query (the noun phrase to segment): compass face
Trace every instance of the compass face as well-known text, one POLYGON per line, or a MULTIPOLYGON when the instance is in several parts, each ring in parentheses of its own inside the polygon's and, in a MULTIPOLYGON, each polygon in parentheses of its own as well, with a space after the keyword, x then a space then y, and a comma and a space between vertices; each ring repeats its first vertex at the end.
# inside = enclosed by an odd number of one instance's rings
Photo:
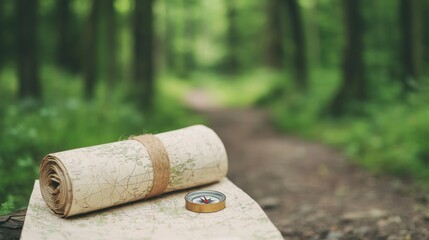
POLYGON ((211 191, 207 190, 208 191, 196 191, 191 193, 186 196, 186 200, 197 204, 213 204, 218 203, 222 201, 225 201, 225 195, 219 192, 215 191, 211 191))
POLYGON ((225 206, 225 202, 226 198, 224 194, 220 192, 216 191, 208 190, 204 190, 202 191, 198 191, 192 192, 185 196, 186 204, 187 209, 192 211, 199 212, 212 212, 221 210, 226 207, 225 206))
POLYGON ((200 196, 202 197, 192 199, 193 204, 194 203, 205 204, 211 204, 220 202, 218 198, 211 196, 200 196))

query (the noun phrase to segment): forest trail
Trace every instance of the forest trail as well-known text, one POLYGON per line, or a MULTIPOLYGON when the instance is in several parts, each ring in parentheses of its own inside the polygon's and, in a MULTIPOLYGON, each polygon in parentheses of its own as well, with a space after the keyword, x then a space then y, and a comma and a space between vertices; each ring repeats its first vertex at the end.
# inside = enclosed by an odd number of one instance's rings
POLYGON ((258 202, 286 239, 327 239, 331 240, 344 239, 429 239, 429 219, 428 200, 423 192, 401 180, 385 176, 376 176, 357 166, 347 159, 338 151, 321 144, 302 140, 291 136, 280 134, 274 129, 266 112, 254 109, 229 109, 221 108, 205 98, 204 94, 199 90, 191 93, 186 102, 190 107, 195 109, 208 119, 208 123, 220 136, 226 147, 229 159, 229 170, 228 177, 258 202))

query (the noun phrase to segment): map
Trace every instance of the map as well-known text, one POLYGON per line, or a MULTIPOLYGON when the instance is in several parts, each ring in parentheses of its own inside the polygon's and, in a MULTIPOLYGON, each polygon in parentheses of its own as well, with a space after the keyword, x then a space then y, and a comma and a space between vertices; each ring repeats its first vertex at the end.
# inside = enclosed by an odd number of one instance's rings
POLYGON ((279 231, 271 222, 256 202, 226 178, 222 178, 218 183, 188 190, 165 194, 157 198, 139 201, 69 218, 60 218, 52 213, 41 196, 38 182, 35 183, 22 233, 21 240, 78 239, 184 239, 268 239, 272 240, 283 239, 279 231), (226 209, 213 213, 196 213, 189 211, 184 207, 185 203, 184 197, 188 192, 197 190, 215 190, 226 194, 226 209))
MULTIPOLYGON (((153 187, 154 171, 148 152, 142 143, 136 140, 126 140, 117 142, 76 149, 50 154, 42 161, 41 167, 40 180, 42 195, 54 213, 62 217, 68 217, 143 199, 153 187)), ((164 192, 169 192, 215 182, 226 176, 228 165, 226 152, 222 142, 213 130, 202 125, 198 125, 155 135, 163 144, 167 152, 170 164, 169 179, 168 185, 164 192)))

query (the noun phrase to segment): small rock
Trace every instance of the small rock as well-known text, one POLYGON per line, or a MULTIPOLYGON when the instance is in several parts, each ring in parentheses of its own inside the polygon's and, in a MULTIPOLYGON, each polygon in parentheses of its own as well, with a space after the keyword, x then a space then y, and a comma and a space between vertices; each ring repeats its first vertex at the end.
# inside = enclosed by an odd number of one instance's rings
POLYGON ((280 203, 280 199, 276 197, 266 197, 259 200, 260 207, 261 206, 264 210, 268 210, 276 208, 280 203))
POLYGON ((360 237, 363 237, 370 232, 371 228, 367 226, 362 226, 360 227, 355 229, 354 232, 354 233, 360 237))
POLYGON ((308 238, 314 236, 316 233, 312 230, 307 230, 303 232, 303 236, 304 238, 308 238))
POLYGON ((340 240, 343 236, 344 234, 342 232, 336 231, 332 231, 330 232, 329 232, 326 238, 326 240, 340 240))
POLYGON ((402 223, 402 220, 400 216, 392 216, 394 217, 389 217, 388 219, 390 222, 399 224, 402 223))
POLYGON ((377 209, 372 209, 368 211, 360 211, 350 212, 343 214, 342 219, 344 221, 354 221, 364 219, 375 219, 385 217, 387 214, 387 212, 383 210, 377 209))
POLYGON ((379 228, 383 228, 393 223, 396 224, 401 224, 402 222, 402 220, 400 216, 393 216, 395 217, 390 217, 386 219, 379 220, 377 223, 377 225, 379 228))
POLYGON ((387 237, 387 240, 402 240, 399 236, 391 235, 387 237))
POLYGON ((313 211, 313 207, 310 205, 302 205, 301 207, 300 205, 299 212, 302 214, 307 214, 312 212, 313 211))

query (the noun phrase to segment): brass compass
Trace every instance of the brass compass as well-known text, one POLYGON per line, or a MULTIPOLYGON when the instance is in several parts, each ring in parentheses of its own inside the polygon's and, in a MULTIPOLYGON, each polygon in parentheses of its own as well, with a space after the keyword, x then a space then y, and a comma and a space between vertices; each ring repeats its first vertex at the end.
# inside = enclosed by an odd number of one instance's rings
POLYGON ((207 213, 216 212, 222 210, 226 207, 226 196, 222 193, 217 191, 209 190, 203 190, 201 191, 195 191, 190 193, 185 196, 185 200, 186 202, 185 206, 188 210, 199 213, 207 213))

